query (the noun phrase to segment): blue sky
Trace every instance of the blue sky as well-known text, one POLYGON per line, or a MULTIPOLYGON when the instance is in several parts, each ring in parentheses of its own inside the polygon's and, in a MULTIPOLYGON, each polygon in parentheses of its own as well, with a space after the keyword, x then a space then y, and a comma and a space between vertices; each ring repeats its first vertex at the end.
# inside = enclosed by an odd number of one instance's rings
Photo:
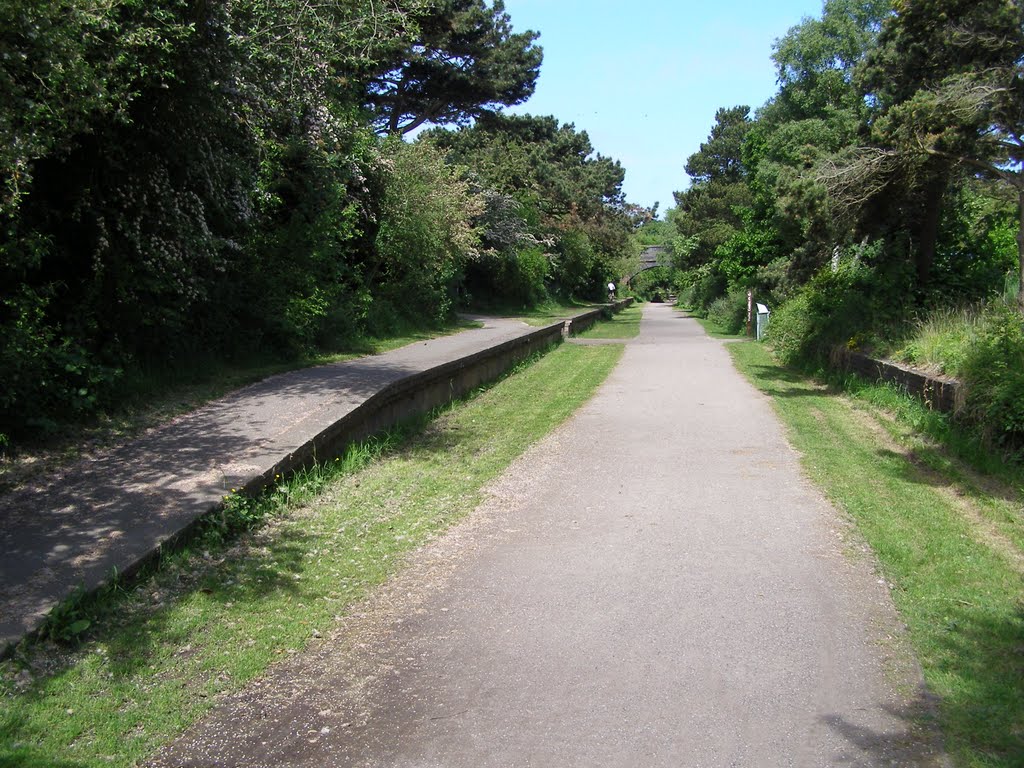
POLYGON ((624 186, 628 201, 649 206, 659 200, 661 213, 673 205, 672 193, 688 186, 684 163, 708 136, 717 107, 747 104, 754 110, 776 93, 776 73, 770 57, 774 41, 807 16, 819 17, 823 0, 650 0, 641 3, 624 0, 504 0, 515 31, 538 30, 545 57, 536 91, 530 100, 507 111, 519 114, 552 115, 587 132, 597 152, 621 161, 626 170, 624 186))

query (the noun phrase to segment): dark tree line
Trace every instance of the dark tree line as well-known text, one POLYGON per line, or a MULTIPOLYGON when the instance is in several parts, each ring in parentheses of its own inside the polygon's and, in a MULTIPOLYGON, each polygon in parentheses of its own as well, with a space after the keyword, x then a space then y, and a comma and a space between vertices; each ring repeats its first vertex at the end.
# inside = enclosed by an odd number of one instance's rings
MULTIPOLYGON (((141 371, 171 370, 206 356, 268 355, 285 358, 341 347, 364 334, 381 334, 446 318, 472 275, 500 292, 504 283, 487 271, 528 262, 527 299, 538 300, 546 291, 585 292, 590 286, 563 267, 567 252, 600 252, 607 262, 617 241, 620 171, 572 188, 524 190, 472 169, 473 153, 459 153, 443 134, 409 144, 393 136, 425 123, 467 125, 532 94, 542 59, 535 32, 515 32, 500 0, 353 0, 343 3, 300 0, 119 0, 6 0, 0 7, 0 436, 22 438, 102 409, 116 398, 127 379, 141 371), (534 218, 535 211, 567 207, 564 195, 585 195, 578 218, 534 218)), ((542 141, 577 141, 575 165, 606 169, 610 161, 592 159, 585 135, 540 119, 553 133, 542 141)), ((466 128, 499 143, 501 132, 466 128)))

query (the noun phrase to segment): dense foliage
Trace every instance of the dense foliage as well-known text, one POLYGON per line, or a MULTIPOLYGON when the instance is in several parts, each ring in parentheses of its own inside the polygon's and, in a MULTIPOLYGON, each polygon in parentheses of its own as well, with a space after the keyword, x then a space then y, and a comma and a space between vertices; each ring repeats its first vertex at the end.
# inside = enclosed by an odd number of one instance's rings
POLYGON ((747 106, 719 109, 708 140, 685 166, 692 182, 668 217, 677 229, 672 244, 686 302, 731 318, 749 288, 775 309, 769 335, 785 361, 814 366, 825 364, 836 345, 878 348, 904 333, 915 319, 935 308, 987 301, 992 305, 982 334, 971 357, 986 362, 963 370, 975 402, 964 415, 978 423, 993 442, 1024 448, 1024 429, 1010 403, 1019 386, 1014 373, 1024 305, 1024 235, 1022 231, 1024 131, 1024 7, 1019 0, 825 0, 820 18, 807 18, 774 44, 779 91, 751 117, 747 106), (1016 301, 1017 312, 1004 311, 1016 301))
POLYGON ((490 178, 490 169, 469 170, 478 158, 441 140, 411 143, 388 137, 424 122, 464 124, 532 94, 542 58, 534 32, 515 33, 501 0, 350 0, 341 4, 290 0, 8 0, 0 5, 0 178, 0 441, 30 437, 108 406, 138 371, 162 372, 213 357, 294 357, 342 347, 362 335, 445 320, 473 274, 492 269, 495 298, 538 301, 548 289, 590 295, 621 236, 613 221, 621 205, 621 168, 604 158, 594 159, 585 135, 548 119, 533 119, 550 133, 549 155, 528 160, 548 164, 574 183, 518 188, 490 178), (554 155, 563 149, 574 153, 571 162, 554 155), (514 262, 514 274, 497 274, 514 262))
POLYGON ((620 189, 625 174, 619 163, 594 152, 587 134, 550 117, 498 115, 483 116, 472 126, 453 131, 434 130, 424 137, 446 150, 454 161, 470 167, 488 205, 480 224, 486 256, 472 265, 465 284, 471 295, 486 298, 502 296, 522 303, 548 290, 568 296, 592 299, 602 299, 606 282, 623 274, 622 262, 635 221, 620 189), (537 259, 542 245, 551 255, 544 263, 537 259))

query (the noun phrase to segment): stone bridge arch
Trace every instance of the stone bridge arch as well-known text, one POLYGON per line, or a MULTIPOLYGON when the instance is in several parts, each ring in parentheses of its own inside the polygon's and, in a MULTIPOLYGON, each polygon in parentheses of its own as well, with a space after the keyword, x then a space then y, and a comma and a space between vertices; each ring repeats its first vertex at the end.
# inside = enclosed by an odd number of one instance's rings
POLYGON ((622 280, 623 285, 629 285, 630 281, 636 277, 640 273, 659 266, 668 266, 669 256, 669 252, 667 246, 646 246, 640 256, 640 266, 636 271, 622 280))

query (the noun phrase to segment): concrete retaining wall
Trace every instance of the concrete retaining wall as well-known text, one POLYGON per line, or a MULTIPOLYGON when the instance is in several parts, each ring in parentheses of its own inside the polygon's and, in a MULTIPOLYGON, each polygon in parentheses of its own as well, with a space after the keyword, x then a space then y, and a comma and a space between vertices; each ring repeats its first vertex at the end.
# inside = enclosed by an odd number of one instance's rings
POLYGON ((844 370, 852 372, 869 379, 890 382, 904 389, 909 393, 922 399, 929 408, 948 413, 955 413, 963 407, 966 393, 964 385, 956 380, 929 375, 892 361, 879 360, 860 353, 839 349, 833 357, 833 363, 844 370))
POLYGON ((411 418, 424 414, 463 396, 480 386, 496 379, 523 360, 562 341, 564 322, 559 322, 493 347, 404 378, 388 385, 338 421, 329 426, 311 441, 244 486, 244 493, 255 494, 271 484, 276 475, 286 475, 299 469, 341 454, 347 446, 381 432, 411 418))
POLYGON ((276 475, 286 475, 299 469, 340 454, 350 445, 461 397, 478 387, 496 379, 523 360, 560 342, 563 337, 581 332, 595 323, 632 304, 632 297, 589 311, 479 352, 412 375, 388 385, 340 420, 328 427, 310 442, 243 487, 243 493, 255 494, 272 484, 276 475))

